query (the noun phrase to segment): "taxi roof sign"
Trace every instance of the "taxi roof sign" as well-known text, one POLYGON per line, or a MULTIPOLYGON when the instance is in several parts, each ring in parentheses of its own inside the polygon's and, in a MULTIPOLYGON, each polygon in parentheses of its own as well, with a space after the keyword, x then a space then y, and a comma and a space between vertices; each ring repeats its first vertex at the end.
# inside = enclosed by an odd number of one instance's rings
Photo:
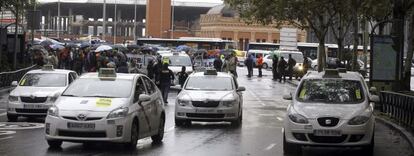
POLYGON ((99 70, 98 77, 101 78, 116 78, 116 72, 114 68, 100 68, 99 70))
POLYGON ((47 64, 45 65, 43 65, 42 70, 49 71, 53 71, 54 69, 53 65, 47 64))
POLYGON ((217 75, 217 71, 214 69, 207 69, 204 71, 204 75, 217 75))

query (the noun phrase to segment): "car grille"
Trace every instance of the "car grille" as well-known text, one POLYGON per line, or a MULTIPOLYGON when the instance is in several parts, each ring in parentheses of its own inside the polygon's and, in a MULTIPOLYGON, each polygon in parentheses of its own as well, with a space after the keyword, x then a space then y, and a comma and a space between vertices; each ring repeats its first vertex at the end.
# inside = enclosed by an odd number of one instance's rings
POLYGON ((21 101, 27 103, 42 103, 46 102, 47 98, 48 97, 33 97, 35 98, 29 97, 20 97, 21 101))
POLYGON ((106 137, 106 132, 104 131, 84 131, 80 132, 74 131, 63 130, 59 130, 58 133, 59 136, 73 137, 77 137, 94 138, 102 138, 106 137))
POLYGON ((48 109, 16 109, 16 112, 19 113, 38 113, 41 114, 39 113, 46 114, 48 110, 48 109))
POLYGON ((218 107, 218 106, 220 102, 218 101, 206 101, 208 102, 200 101, 192 101, 192 105, 195 107, 218 107))
POLYGON ((79 120, 75 117, 66 116, 62 116, 62 118, 69 120, 80 121, 90 121, 99 120, 103 118, 101 117, 88 117, 84 120, 79 120))
POLYGON ((186 113, 187 117, 200 118, 224 118, 225 114, 202 114, 190 113, 186 113))
POLYGON ((308 134, 309 139, 314 142, 319 143, 341 143, 345 141, 347 137, 347 135, 337 136, 315 136, 312 134, 308 134))
POLYGON ((320 125, 326 127, 333 127, 337 125, 339 121, 339 118, 331 117, 320 117, 322 118, 318 118, 317 120, 319 124, 320 125))

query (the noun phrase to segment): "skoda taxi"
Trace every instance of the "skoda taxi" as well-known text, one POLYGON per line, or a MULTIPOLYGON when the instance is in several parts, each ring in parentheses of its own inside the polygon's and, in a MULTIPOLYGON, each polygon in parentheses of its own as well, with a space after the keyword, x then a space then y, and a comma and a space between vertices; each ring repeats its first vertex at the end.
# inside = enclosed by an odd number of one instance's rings
POLYGON ((17 121, 18 117, 21 116, 33 117, 40 116, 46 116, 48 108, 51 107, 61 93, 65 90, 67 86, 75 80, 78 76, 76 72, 69 70, 53 69, 53 66, 49 65, 45 65, 42 69, 32 70, 28 72, 23 76, 19 82, 15 81, 11 85, 16 87, 9 95, 7 109, 7 116, 9 121, 17 121))
POLYGON ((191 74, 188 78, 177 98, 175 106, 175 123, 177 126, 190 125, 192 121, 230 121, 234 126, 238 126, 242 123, 243 100, 242 91, 246 90, 243 86, 238 86, 237 79, 230 74, 216 71, 211 69, 209 69, 204 72, 199 72, 191 74))
MULTIPOLYGON (((372 155, 374 143, 374 131, 375 121, 373 113, 373 102, 380 101, 377 95, 371 95, 363 78, 358 72, 348 72, 344 70, 326 70, 323 72, 318 72, 312 71, 307 73, 301 81, 296 91, 293 95, 285 96, 284 99, 293 101, 288 107, 284 122, 284 127, 283 131, 284 135, 283 141, 285 154, 300 151, 302 146, 356 146, 361 147, 365 155, 372 155)), ((369 90, 374 91, 375 87, 369 90)))
POLYGON ((138 139, 151 136, 154 143, 162 142, 164 131, 165 116, 164 105, 160 92, 155 85, 147 76, 139 74, 117 74, 114 69, 108 68, 101 68, 99 73, 88 73, 83 75, 67 88, 57 100, 54 106, 49 109, 45 124, 46 139, 48 143, 52 148, 61 146, 62 141, 77 142, 99 141, 123 143, 126 147, 136 148, 138 139))

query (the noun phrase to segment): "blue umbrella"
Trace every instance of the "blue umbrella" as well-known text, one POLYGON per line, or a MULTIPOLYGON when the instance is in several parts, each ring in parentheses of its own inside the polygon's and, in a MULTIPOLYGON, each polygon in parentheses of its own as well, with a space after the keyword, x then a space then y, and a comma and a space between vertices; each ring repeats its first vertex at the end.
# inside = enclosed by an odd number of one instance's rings
POLYGON ((184 51, 189 52, 187 51, 191 50, 191 47, 190 47, 186 45, 179 45, 181 46, 177 46, 176 50, 179 51, 184 51))
POLYGON ((51 49, 56 50, 61 50, 65 48, 64 46, 57 44, 53 44, 49 46, 51 49))

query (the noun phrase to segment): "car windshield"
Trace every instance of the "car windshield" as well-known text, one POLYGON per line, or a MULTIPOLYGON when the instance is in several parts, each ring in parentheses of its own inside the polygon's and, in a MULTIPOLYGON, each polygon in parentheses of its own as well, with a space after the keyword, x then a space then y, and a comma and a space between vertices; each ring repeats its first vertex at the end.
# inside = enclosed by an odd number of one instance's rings
POLYGON ((189 56, 169 56, 170 66, 192 66, 191 60, 189 56))
POLYGON ((298 53, 282 53, 281 52, 280 56, 283 56, 286 61, 288 60, 289 56, 289 54, 291 54, 292 58, 298 63, 303 63, 304 59, 303 60, 303 55, 298 53))
POLYGON ((110 80, 101 80, 97 78, 92 79, 92 78, 88 79, 78 79, 67 88, 62 95, 63 96, 87 97, 96 97, 119 98, 126 98, 130 96, 132 88, 131 88, 133 85, 131 80, 124 80, 120 79, 110 80), (116 86, 116 89, 114 89, 114 86, 116 86))
POLYGON ((62 87, 66 86, 66 78, 67 80, 66 74, 50 73, 28 73, 21 79, 19 85, 22 86, 42 87, 62 87))
POLYGON ((191 77, 189 78, 185 87, 186 90, 205 90, 224 91, 233 90, 233 86, 232 79, 228 77, 219 77, 211 76, 213 77, 207 76, 203 77, 191 77))
POLYGON ((364 100, 364 96, 362 86, 359 81, 352 80, 330 79, 307 79, 309 80, 304 80, 299 88, 299 91, 297 96, 298 101, 305 102, 317 102, 337 104, 346 103, 359 103, 364 100))

